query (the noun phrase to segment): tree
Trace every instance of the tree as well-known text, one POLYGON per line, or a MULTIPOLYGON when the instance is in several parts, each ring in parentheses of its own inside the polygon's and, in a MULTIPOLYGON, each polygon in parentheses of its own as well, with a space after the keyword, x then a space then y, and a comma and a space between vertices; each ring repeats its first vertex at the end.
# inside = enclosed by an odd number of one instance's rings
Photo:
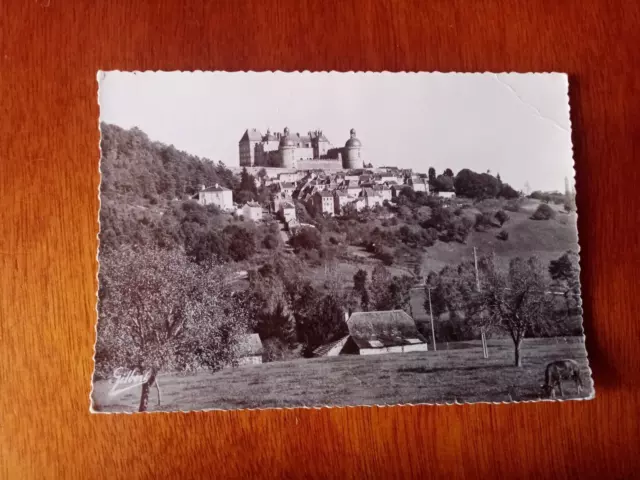
POLYGON ((389 304, 389 291, 388 287, 391 279, 391 275, 387 269, 382 265, 378 265, 373 269, 370 287, 370 299, 372 310, 385 310, 385 306, 389 304))
POLYGON ((254 195, 257 194, 257 188, 254 176, 249 173, 245 167, 243 167, 240 177, 240 183, 238 189, 240 191, 247 191, 253 193, 254 195))
POLYGON ((230 272, 217 264, 199 265, 191 262, 180 252, 146 248, 137 251, 127 246, 113 252, 100 251, 100 276, 97 336, 95 361, 97 374, 109 375, 118 368, 144 375, 138 411, 147 411, 150 387, 158 386, 157 374, 162 371, 181 371, 204 367, 216 370, 235 361, 238 355, 241 337, 246 331, 247 315, 241 303, 237 301, 226 280, 230 272))
POLYGON ((449 168, 448 168, 444 171, 443 175, 447 177, 452 178, 454 177, 454 175, 453 171, 449 168))
POLYGON ((498 233, 497 237, 498 239, 503 241, 507 241, 509 237, 509 233, 507 231, 503 230, 502 230, 498 233))
POLYGON ((322 245, 322 239, 320 234, 316 228, 310 227, 301 227, 298 231, 290 240, 291 246, 296 249, 311 250, 319 250, 322 245))
POLYGON ((237 225, 230 225, 224 228, 223 233, 227 239, 228 249, 229 256, 235 261, 242 261, 249 258, 255 254, 256 248, 255 236, 253 232, 237 225))
POLYGON ((436 171, 434 167, 430 167, 428 170, 428 180, 429 186, 433 188, 435 184, 436 176, 436 171))
POLYGON ((454 181, 452 176, 444 175, 439 175, 435 180, 433 185, 434 191, 439 192, 445 192, 454 191, 454 181))
POLYGON ((537 257, 532 257, 527 260, 517 257, 511 260, 507 273, 503 272, 496 266, 495 262, 487 263, 484 268, 485 278, 482 284, 483 302, 488 312, 490 318, 495 324, 508 333, 514 343, 515 365, 519 367, 522 365, 521 349, 522 341, 528 332, 539 332, 545 328, 546 317, 551 310, 552 303, 547 291, 548 287, 544 268, 537 257))
POLYGON ((519 197, 519 193, 508 184, 504 183, 501 187, 498 196, 507 199, 514 199, 519 197))
POLYGON ((572 251, 568 251, 557 259, 550 262, 548 270, 551 277, 557 284, 557 288, 562 288, 566 306, 566 316, 568 317, 572 309, 579 306, 580 298, 579 260, 578 255, 572 251))
POLYGON ((368 311, 370 302, 367 281, 368 274, 366 270, 360 269, 353 275, 354 291, 359 296, 360 300, 360 305, 363 311, 368 311))
POLYGON ((496 220, 498 221, 501 227, 510 219, 509 215, 503 210, 498 210, 495 215, 496 220))
POLYGON ((501 183, 494 177, 487 173, 479 174, 468 169, 463 169, 456 175, 454 183, 456 194, 460 196, 477 199, 495 198, 501 190, 501 183))

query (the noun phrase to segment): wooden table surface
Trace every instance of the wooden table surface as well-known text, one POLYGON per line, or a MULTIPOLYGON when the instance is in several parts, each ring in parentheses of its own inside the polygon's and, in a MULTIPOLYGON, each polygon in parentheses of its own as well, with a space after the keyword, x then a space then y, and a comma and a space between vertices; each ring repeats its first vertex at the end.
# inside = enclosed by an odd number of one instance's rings
POLYGON ((0 474, 7 478, 185 478, 205 476, 220 478, 623 478, 640 477, 640 398, 640 320, 633 300, 640 298, 639 212, 640 208, 638 27, 640 20, 639 2, 597 1, 407 1, 291 0, 272 4, 266 1, 4 0, 0 5, 0 474), (95 322, 99 136, 96 73, 98 69, 226 70, 565 71, 571 75, 571 110, 576 168, 587 346, 597 387, 595 401, 512 405, 439 406, 120 415, 92 415, 88 413, 95 322))

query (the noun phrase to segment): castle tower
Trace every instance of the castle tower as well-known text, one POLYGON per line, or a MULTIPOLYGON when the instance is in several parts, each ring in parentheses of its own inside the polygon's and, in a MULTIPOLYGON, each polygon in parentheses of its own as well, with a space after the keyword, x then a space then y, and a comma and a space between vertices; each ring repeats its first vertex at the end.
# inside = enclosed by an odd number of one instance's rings
POLYGON ((289 129, 286 126, 284 130, 284 135, 280 138, 279 150, 281 161, 281 167, 286 168, 296 168, 295 153, 295 149, 296 145, 292 138, 291 138, 289 129))
POLYGON ((348 169, 359 169, 363 168, 364 163, 361 157, 361 149, 362 145, 359 139, 356 138, 356 131, 352 128, 350 131, 350 139, 345 143, 343 159, 343 168, 348 169))

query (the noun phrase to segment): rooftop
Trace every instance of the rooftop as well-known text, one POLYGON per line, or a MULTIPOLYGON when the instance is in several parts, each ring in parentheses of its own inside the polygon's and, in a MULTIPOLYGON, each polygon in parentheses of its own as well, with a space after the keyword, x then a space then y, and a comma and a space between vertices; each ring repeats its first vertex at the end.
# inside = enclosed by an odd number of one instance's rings
POLYGON ((400 346, 426 342, 426 339, 418 331, 414 320, 403 310, 356 312, 351 315, 347 322, 350 335, 359 348, 379 348, 393 346, 400 346))

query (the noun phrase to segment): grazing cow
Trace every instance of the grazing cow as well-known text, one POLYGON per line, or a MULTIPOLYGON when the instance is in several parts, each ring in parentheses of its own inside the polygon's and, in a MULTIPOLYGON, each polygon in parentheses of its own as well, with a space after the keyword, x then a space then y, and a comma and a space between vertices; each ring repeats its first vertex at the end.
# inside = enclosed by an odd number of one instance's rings
POLYGON ((577 387, 577 394, 581 392, 583 386, 578 363, 576 361, 569 359, 565 359, 552 362, 547 365, 545 372, 545 383, 542 387, 544 395, 548 397, 555 398, 555 388, 557 387, 561 396, 563 396, 562 384, 562 380, 573 380, 577 387))

